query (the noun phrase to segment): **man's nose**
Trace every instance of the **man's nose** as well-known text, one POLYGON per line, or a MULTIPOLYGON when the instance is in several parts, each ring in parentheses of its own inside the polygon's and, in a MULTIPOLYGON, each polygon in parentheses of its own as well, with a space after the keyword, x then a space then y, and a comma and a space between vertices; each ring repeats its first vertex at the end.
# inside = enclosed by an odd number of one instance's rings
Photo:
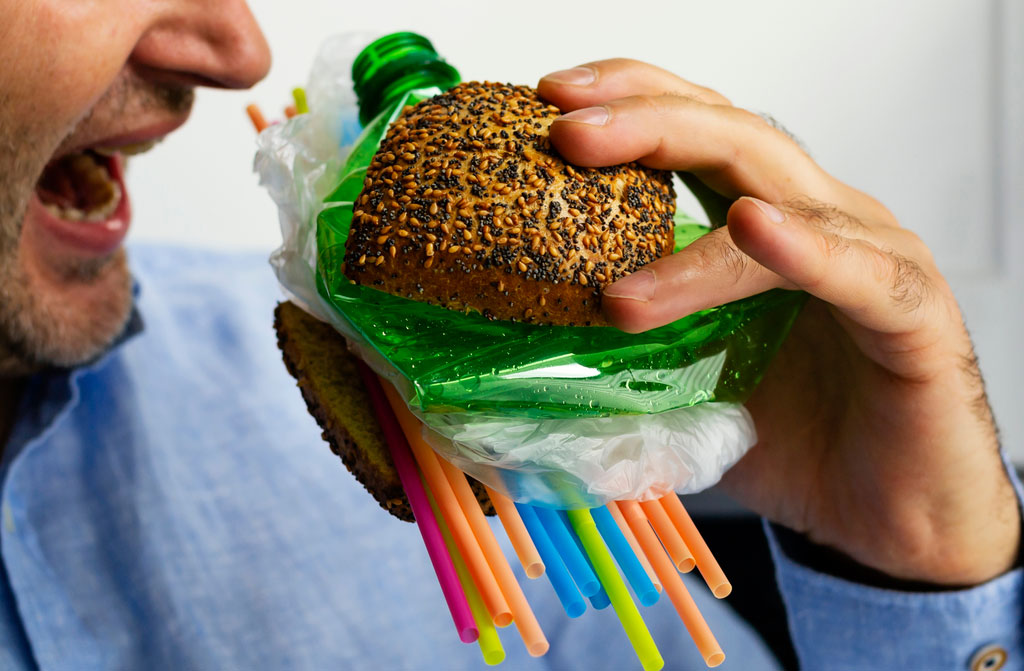
POLYGON ((182 84, 226 88, 249 88, 263 78, 269 71, 271 60, 268 44, 245 0, 173 0, 164 4, 166 8, 156 16, 133 50, 131 61, 153 78, 182 84))

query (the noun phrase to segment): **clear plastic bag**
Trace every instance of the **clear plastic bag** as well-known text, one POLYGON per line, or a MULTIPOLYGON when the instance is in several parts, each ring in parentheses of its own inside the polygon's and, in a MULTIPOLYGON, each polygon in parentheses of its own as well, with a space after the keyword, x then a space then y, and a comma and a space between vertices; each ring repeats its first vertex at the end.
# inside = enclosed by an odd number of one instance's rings
MULTIPOLYGON (((414 413, 423 420, 435 449, 466 471, 516 499, 563 507, 594 505, 618 498, 644 498, 648 492, 697 491, 711 485, 756 441, 748 414, 739 406, 758 381, 804 301, 800 293, 776 291, 701 312, 644 334, 627 334, 609 327, 557 327, 489 320, 398 297, 351 283, 341 272, 345 238, 366 168, 389 124, 403 109, 431 93, 413 90, 370 123, 356 138, 357 110, 348 69, 366 38, 344 36, 327 41, 317 58, 306 90, 311 112, 262 132, 255 167, 279 208, 283 242, 271 260, 282 286, 310 313, 333 324, 348 340, 351 348, 377 372, 394 383, 414 413)), ((677 218, 677 250, 709 230, 681 214, 677 218)))

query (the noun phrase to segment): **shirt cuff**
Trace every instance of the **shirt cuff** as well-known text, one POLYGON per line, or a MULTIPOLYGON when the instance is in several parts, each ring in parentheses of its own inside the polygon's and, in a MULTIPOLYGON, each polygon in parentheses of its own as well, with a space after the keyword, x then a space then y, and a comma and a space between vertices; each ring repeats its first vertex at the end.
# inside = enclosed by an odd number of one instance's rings
MULTIPOLYGON (((895 669, 964 669, 970 671, 1024 671, 1024 568, 1018 568, 974 588, 934 592, 907 592, 868 586, 818 572, 793 560, 784 550, 770 522, 763 523, 775 566, 777 582, 786 606, 790 634, 801 668, 828 671, 895 669)), ((1007 467, 1019 498, 1023 489, 1012 468, 1007 467)))

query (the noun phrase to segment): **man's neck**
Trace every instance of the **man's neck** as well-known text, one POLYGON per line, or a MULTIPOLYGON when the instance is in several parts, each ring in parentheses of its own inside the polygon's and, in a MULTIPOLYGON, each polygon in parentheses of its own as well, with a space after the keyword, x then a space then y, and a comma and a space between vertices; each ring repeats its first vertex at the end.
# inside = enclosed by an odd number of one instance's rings
POLYGON ((14 423, 19 400, 24 387, 24 378, 0 378, 0 457, 3 454, 9 435, 14 423))

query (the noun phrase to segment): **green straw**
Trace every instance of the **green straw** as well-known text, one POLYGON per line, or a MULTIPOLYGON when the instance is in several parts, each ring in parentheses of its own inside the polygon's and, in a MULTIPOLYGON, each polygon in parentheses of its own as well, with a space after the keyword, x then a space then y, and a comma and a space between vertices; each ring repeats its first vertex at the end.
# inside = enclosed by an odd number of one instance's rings
POLYGON ((444 541, 453 562, 456 573, 465 593, 471 612, 476 623, 479 636, 477 642, 481 650, 485 664, 492 666, 500 664, 505 658, 505 652, 492 619, 469 573, 468 568, 457 549, 453 538, 428 486, 424 483, 424 487, 444 541))
POLYGON ((297 114, 305 114, 309 112, 309 109, 304 89, 300 87, 295 87, 292 92, 297 114))
POLYGON ((567 510, 568 517, 579 538, 608 597, 645 671, 658 671, 664 667, 664 662, 635 604, 632 600, 622 579, 615 568, 612 558, 604 544, 589 509, 567 510))

